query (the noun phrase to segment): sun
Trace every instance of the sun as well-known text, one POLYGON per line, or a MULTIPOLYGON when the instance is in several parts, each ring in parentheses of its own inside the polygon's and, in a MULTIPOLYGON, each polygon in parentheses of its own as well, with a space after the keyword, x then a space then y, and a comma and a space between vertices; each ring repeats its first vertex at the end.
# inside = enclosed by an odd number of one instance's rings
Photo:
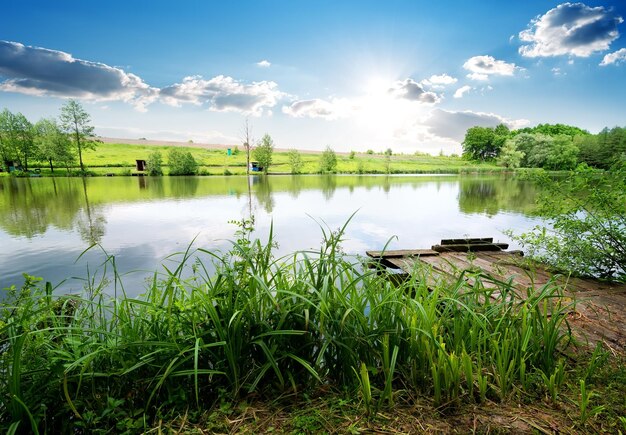
POLYGON ((355 115, 355 120, 360 129, 364 129, 372 139, 383 139, 397 136, 398 132, 405 130, 412 125, 423 115, 425 108, 419 103, 402 98, 392 91, 398 81, 380 76, 372 76, 365 80, 362 89, 362 94, 357 100, 355 115))

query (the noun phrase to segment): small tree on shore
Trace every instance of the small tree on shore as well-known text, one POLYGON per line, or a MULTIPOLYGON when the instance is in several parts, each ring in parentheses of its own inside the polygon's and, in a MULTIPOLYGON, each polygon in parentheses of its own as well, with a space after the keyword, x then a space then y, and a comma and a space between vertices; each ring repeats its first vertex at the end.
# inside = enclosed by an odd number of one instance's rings
POLYGON ((163 175, 162 164, 162 154, 158 151, 150 153, 146 161, 146 166, 148 174, 152 176, 159 176, 163 175))
POLYGON ((184 151, 173 149, 168 153, 169 171, 169 175, 195 175, 197 172, 197 163, 192 155, 189 151, 184 151))
POLYGON ((54 168, 53 163, 62 164, 66 167, 75 160, 71 150, 72 145, 68 135, 63 132, 56 120, 52 119, 42 119, 36 123, 34 127, 35 133, 36 155, 38 159, 47 161, 49 165, 51 172, 54 172, 54 168))
POLYGON ((507 168, 514 169, 519 167, 524 156, 524 152, 518 150, 516 145, 514 141, 510 139, 507 139, 500 152, 500 156, 498 158, 498 164, 507 168))
POLYGON ((265 134, 262 138, 260 142, 257 146, 253 151, 253 155, 263 169, 263 173, 267 174, 270 166, 272 162, 272 157, 274 146, 273 140, 269 134, 265 134))
POLYGON ((295 149, 291 149, 288 153, 289 164, 291 169, 291 173, 296 174, 300 173, 301 170, 303 166, 303 162, 301 156, 301 154, 295 149))
POLYGON ((327 146, 325 150, 320 157, 320 172, 335 172, 337 165, 337 158, 336 154, 333 149, 327 146))
POLYGON ((81 171, 84 172, 84 165, 82 155, 83 149, 95 149, 95 141, 92 139, 94 135, 94 128, 91 124, 90 116, 83 108, 81 104, 74 100, 69 100, 66 104, 62 106, 60 118, 62 129, 69 134, 76 148, 79 159, 81 171))

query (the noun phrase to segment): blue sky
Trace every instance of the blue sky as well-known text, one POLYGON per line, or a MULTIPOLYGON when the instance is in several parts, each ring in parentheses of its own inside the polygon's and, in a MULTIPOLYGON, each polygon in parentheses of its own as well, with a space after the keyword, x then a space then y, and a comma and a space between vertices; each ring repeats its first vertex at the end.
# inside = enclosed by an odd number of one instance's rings
POLYGON ((240 143, 243 123, 248 117, 256 138, 268 132, 280 148, 321 149, 328 145, 339 151, 393 148, 395 152, 459 152, 464 130, 473 125, 495 125, 501 121, 512 127, 558 122, 576 125, 595 133, 605 126, 625 126, 626 76, 626 3, 618 1, 555 2, 545 1, 504 2, 500 1, 295 1, 169 2, 148 0, 119 2, 50 1, 5 1, 0 14, 0 108, 23 112, 31 120, 57 115, 66 98, 78 98, 90 113, 97 132, 103 136, 223 143, 240 143))

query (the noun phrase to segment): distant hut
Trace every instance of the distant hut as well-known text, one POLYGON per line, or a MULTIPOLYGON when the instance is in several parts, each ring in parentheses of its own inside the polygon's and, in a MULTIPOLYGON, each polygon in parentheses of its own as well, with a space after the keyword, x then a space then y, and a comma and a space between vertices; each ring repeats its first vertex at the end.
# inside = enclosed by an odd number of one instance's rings
POLYGON ((146 160, 136 160, 136 170, 139 171, 146 171, 146 160))

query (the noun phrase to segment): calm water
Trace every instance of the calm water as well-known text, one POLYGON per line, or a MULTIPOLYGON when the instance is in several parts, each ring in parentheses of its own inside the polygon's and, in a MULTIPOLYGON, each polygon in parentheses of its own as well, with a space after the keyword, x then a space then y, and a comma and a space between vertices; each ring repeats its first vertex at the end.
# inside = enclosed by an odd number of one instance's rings
POLYGON ((166 256, 185 249, 195 237, 194 247, 227 250, 237 227, 229 222, 254 214, 258 236, 265 237, 273 220, 279 254, 319 247, 322 238, 319 223, 335 229, 344 224, 351 214, 357 212, 348 227, 344 251, 363 254, 367 249, 380 249, 391 239, 389 249, 430 247, 442 238, 492 236, 501 241, 510 241, 501 232, 507 229, 524 231, 537 224, 536 218, 530 217, 536 192, 535 187, 528 182, 504 176, 289 176, 251 177, 249 186, 246 177, 166 177, 160 178, 126 177, 84 179, 70 178, 17 179, 6 177, 0 178, 0 289, 22 282, 22 273, 26 272, 57 284, 68 277, 61 287, 64 292, 81 291, 84 282, 71 277, 85 277, 99 267, 105 258, 103 250, 114 256, 121 273, 136 271, 124 277, 125 288, 131 295, 144 291, 146 275, 173 261, 166 256), (94 248, 77 260, 81 253, 93 243, 98 243, 103 249, 94 248))

